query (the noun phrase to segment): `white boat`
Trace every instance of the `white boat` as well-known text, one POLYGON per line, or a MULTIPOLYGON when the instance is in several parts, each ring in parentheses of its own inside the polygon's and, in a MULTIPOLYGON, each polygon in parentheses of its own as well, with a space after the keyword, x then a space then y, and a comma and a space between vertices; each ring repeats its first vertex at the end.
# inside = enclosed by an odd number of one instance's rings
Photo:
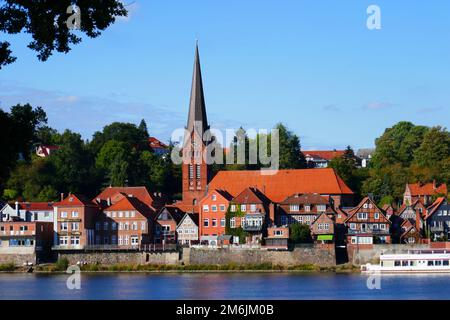
POLYGON ((361 272, 366 273, 450 273, 450 250, 408 250, 408 253, 390 254, 384 254, 380 255, 380 263, 377 265, 373 265, 369 263, 361 266, 361 272))

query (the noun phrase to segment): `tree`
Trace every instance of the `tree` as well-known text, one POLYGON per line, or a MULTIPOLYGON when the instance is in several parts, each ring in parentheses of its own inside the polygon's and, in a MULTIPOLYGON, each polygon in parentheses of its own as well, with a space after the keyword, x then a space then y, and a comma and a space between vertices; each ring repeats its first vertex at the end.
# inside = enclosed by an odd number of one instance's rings
POLYGON ((280 123, 274 128, 279 130, 279 143, 280 169, 295 169, 306 168, 306 160, 304 155, 301 150, 300 138, 296 135, 287 129, 283 124, 280 123))
POLYGON ((131 163, 131 149, 127 143, 114 140, 110 140, 104 144, 96 158, 96 168, 102 169, 108 180, 107 184, 115 186, 124 186, 128 182, 130 165, 131 163))
MULTIPOLYGON (((96 38, 107 28, 114 23, 117 17, 126 16, 127 12, 122 2, 118 0, 74 0, 40 1, 5 0, 0 6, 0 31, 10 34, 29 33, 33 39, 27 46, 38 53, 38 60, 45 61, 55 52, 68 53, 71 49, 71 45, 80 43, 83 39, 76 35, 73 28, 69 28, 71 22, 72 27, 75 21, 73 15, 78 16, 80 24, 75 26, 84 34, 91 38, 96 38), (75 5, 80 10, 75 10, 75 5)), ((16 57, 12 56, 9 43, 4 41, 0 43, 0 68, 15 61, 16 57)))
POLYGON ((431 128, 424 136, 423 140, 420 146, 416 151, 414 156, 414 160, 419 166, 432 168, 433 167, 437 167, 441 161, 449 157, 450 153, 450 133, 445 129, 439 126, 431 128))
POLYGON ((376 168, 380 168, 388 166, 392 164, 398 163, 404 166, 409 166, 412 162, 414 158, 414 154, 416 150, 421 144, 424 136, 429 129, 424 126, 416 126, 409 122, 400 122, 391 128, 386 129, 383 135, 376 140, 376 150, 370 165, 376 168))
POLYGON ((354 192, 358 186, 358 180, 356 176, 357 166, 356 158, 353 150, 349 145, 346 150, 342 156, 332 159, 329 163, 328 167, 335 169, 336 172, 354 192))
POLYGON ((49 158, 55 169, 55 173, 57 178, 56 189, 65 193, 81 193, 91 197, 98 191, 99 185, 99 178, 94 168, 94 157, 82 139, 80 134, 67 130, 57 137, 55 142, 61 149, 53 153, 49 158))
POLYGON ((138 128, 146 138, 147 137, 148 139, 149 135, 147 125, 145 120, 143 119, 142 119, 138 127, 138 128))
POLYGON ((303 243, 312 243, 311 231, 309 226, 305 224, 297 223, 295 223, 290 225, 290 240, 294 243, 298 244, 303 243))

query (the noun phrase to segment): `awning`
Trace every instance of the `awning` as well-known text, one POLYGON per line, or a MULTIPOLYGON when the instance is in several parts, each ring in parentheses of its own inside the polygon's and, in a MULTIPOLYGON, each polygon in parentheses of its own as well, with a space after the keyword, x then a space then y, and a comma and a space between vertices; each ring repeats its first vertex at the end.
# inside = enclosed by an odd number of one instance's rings
POLYGON ((318 235, 317 240, 323 240, 321 241, 331 240, 329 241, 333 240, 333 235, 318 235))

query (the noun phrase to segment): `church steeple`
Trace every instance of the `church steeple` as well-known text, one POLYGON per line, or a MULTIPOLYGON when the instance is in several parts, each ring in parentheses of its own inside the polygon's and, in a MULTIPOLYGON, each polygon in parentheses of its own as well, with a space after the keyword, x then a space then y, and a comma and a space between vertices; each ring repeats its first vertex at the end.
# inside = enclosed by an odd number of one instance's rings
POLYGON ((192 81, 190 100, 187 128, 188 132, 192 132, 194 127, 201 136, 204 132, 209 129, 208 125, 205 102, 204 96, 201 70, 198 43, 196 44, 194 66, 192 81))
POLYGON ((182 177, 183 182, 182 191, 183 202, 197 208, 198 202, 205 196, 210 176, 210 166, 204 157, 207 146, 211 140, 207 118, 202 79, 198 46, 197 43, 195 51, 194 67, 192 81, 188 118, 183 147, 183 154, 182 177))

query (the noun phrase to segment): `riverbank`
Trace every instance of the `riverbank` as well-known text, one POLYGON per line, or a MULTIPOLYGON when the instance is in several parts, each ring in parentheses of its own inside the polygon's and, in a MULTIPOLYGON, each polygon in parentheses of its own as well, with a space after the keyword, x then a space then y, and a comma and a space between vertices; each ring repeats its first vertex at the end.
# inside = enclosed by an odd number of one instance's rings
MULTIPOLYGON (((133 272, 150 273, 240 273, 244 272, 253 273, 293 273, 298 272, 321 273, 327 272, 342 273, 350 273, 359 272, 359 267, 349 264, 327 267, 310 264, 306 264, 287 266, 268 264, 233 264, 217 265, 213 264, 205 265, 187 265, 135 264, 117 264, 111 265, 89 264, 80 266, 80 271, 87 273, 95 272, 106 273, 122 272, 123 273, 133 272)), ((31 267, 24 266, 19 267, 12 264, 0 265, 0 272, 21 273, 65 273, 69 265, 67 261, 57 261, 56 263, 39 265, 31 267)))

